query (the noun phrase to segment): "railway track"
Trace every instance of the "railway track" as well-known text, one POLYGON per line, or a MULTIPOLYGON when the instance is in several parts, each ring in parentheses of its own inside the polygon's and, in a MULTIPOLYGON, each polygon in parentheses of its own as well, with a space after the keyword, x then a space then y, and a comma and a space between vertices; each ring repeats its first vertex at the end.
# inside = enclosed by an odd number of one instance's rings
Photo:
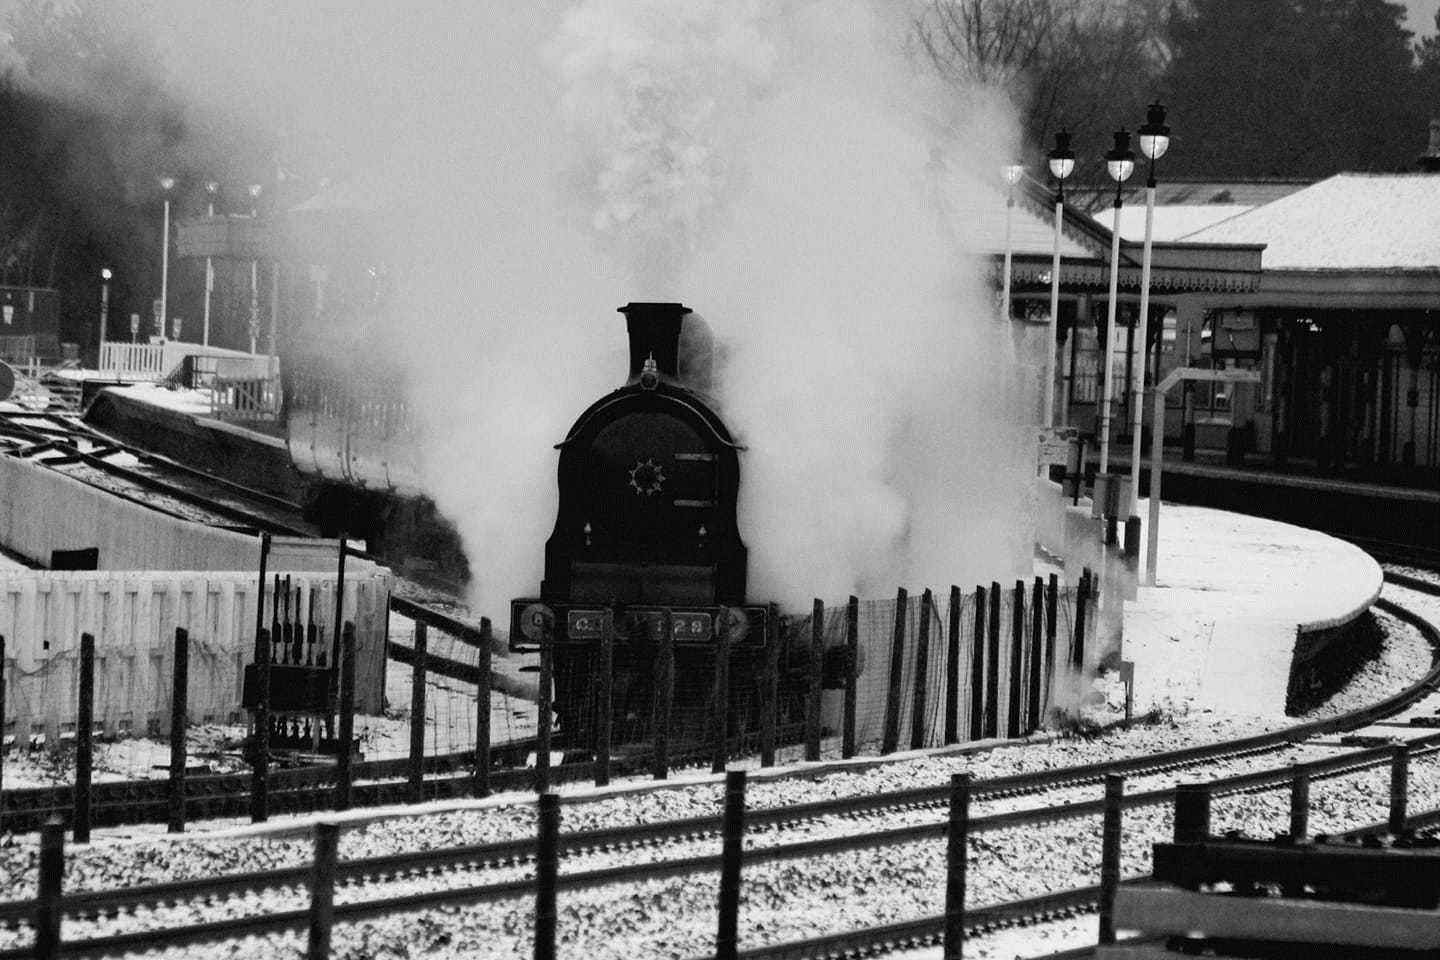
POLYGON ((0 412, 0 445, 9 455, 31 460, 118 497, 178 518, 217 526, 246 528, 275 535, 309 537, 318 536, 318 529, 303 518, 301 505, 233 482, 119 442, 93 430, 74 415, 49 412, 0 412))
MULTIPOLYGON (((534 856, 535 839, 525 836, 489 844, 347 860, 339 866, 337 919, 353 921, 417 909, 526 900, 534 884, 527 865, 534 856)), ((1434 669, 1420 683, 1379 703, 1340 716, 1245 740, 1152 756, 976 782, 973 794, 979 815, 971 820, 971 835, 1099 818, 1103 801, 1068 796, 1058 803, 987 812, 1017 798, 1090 783, 1110 772, 1145 778, 1239 756, 1256 760, 1276 745, 1368 725, 1434 693, 1440 670, 1434 669)), ((946 787, 749 811, 746 824, 752 844, 746 855, 747 868, 769 862, 802 861, 850 851, 931 842, 944 836, 945 821, 934 813, 949 795, 946 787), (822 821, 830 828, 846 820, 851 826, 825 836, 794 839, 822 821), (903 825, 874 829, 877 818, 907 820, 903 825)), ((570 832, 560 839, 566 863, 559 880, 563 892, 716 872, 720 863, 715 849, 719 816, 570 832), (622 863, 642 847, 648 850, 644 863, 622 863)), ((109 932, 104 918, 125 916, 127 926, 157 905, 191 904, 197 911, 263 891, 292 890, 308 882, 308 866, 273 871, 73 895, 66 898, 66 915, 82 929, 93 928, 92 938, 67 950, 67 955, 88 956, 156 945, 155 936, 109 932)), ((744 953, 752 957, 858 956, 938 937, 938 917, 744 953)), ((976 932, 998 925, 1035 922, 1093 908, 1094 889, 1079 889, 973 910, 968 922, 976 932)), ((1348 750, 1308 765, 1311 779, 1346 776, 1388 763, 1392 750, 1383 746, 1348 750)), ((1288 765, 1251 770, 1213 784, 1217 797, 1276 788, 1288 783, 1294 769, 1288 765)), ((205 922, 186 931, 187 942, 274 929, 291 921, 272 912, 253 919, 205 922)), ((1128 810, 1165 806, 1173 797, 1173 784, 1131 792, 1123 802, 1128 810)), ((0 921, 23 926, 32 905, 23 901, 0 905, 0 921)), ((1440 752, 1440 733, 1414 738, 1411 755, 1422 758, 1440 752)), ((1440 643, 1433 626, 1387 602, 1391 612, 1420 626, 1433 645, 1440 643)), ((295 911, 294 923, 303 928, 305 911, 295 911)))

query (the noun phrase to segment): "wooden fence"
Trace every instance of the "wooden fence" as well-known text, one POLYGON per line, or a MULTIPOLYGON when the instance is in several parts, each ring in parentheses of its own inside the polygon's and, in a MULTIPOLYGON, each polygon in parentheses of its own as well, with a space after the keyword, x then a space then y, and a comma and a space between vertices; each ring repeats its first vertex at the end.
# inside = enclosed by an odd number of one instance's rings
MULTIPOLYGON (((239 936, 265 936, 294 931, 307 931, 306 960, 325 960, 330 956, 335 924, 530 894, 535 902, 533 956, 538 960, 553 960, 557 955, 559 893, 563 891, 616 880, 614 868, 586 873, 559 873, 562 806, 559 796, 547 792, 539 798, 535 842, 508 844, 505 856, 471 850, 444 851, 444 862, 494 862, 533 855, 535 867, 531 882, 460 886, 425 893, 335 905, 333 893, 338 879, 388 875, 438 864, 436 850, 386 856, 384 865, 338 860, 338 823, 322 821, 314 826, 314 853, 310 866, 217 877, 189 896, 198 897, 305 884, 309 887, 309 906, 279 913, 231 917, 223 921, 169 927, 108 939, 109 949, 118 952, 132 945, 149 950, 229 941, 239 936)), ((694 872, 719 872, 714 958, 735 960, 741 948, 738 933, 745 864, 814 856, 813 840, 746 850, 746 772, 732 769, 726 773, 720 857, 689 863, 694 872)), ((62 940, 62 922, 67 912, 63 824, 54 821, 42 830, 36 898, 28 903, 0 903, 0 915, 13 920, 27 915, 36 934, 30 949, 0 951, 0 960, 29 956, 44 960, 87 949, 87 942, 62 940)), ((946 882, 942 914, 906 923, 912 930, 923 927, 939 935, 945 960, 962 958, 967 928, 971 774, 961 772, 950 779, 947 819, 940 833, 946 848, 946 882)), ((1116 943, 1124 808, 1147 798, 1125 796, 1125 777, 1112 773, 1104 778, 1099 888, 1073 891, 1098 904, 1097 942, 1102 946, 1116 943)), ((1210 839, 1212 783, 1183 783, 1173 790, 1174 845, 1203 845, 1210 839)), ((1409 748, 1399 744, 1392 749, 1388 831, 1395 836, 1407 835, 1409 748)), ((1297 764, 1291 779, 1291 823, 1288 844, 1308 838, 1310 768, 1297 764)), ((150 901, 130 891, 84 892, 79 907, 92 913, 121 910, 150 901)), ((860 835, 836 844, 836 849, 864 849, 875 844, 869 835, 860 835)), ((176 891, 157 886, 154 903, 174 901, 176 891)), ((846 931, 837 936, 852 939, 858 931, 846 931)), ((1126 927, 1140 927, 1133 914, 1126 927)), ((669 876, 671 864, 656 865, 669 876)), ((1231 900, 1241 908, 1252 900, 1231 900)))
MULTIPOLYGON (((82 633, 94 636, 101 667, 94 703, 95 721, 110 735, 164 734, 169 724, 170 679, 173 670, 171 639, 176 628, 184 628, 192 639, 190 707, 194 713, 231 721, 239 716, 242 669, 251 660, 255 637, 257 579, 249 572, 118 573, 113 571, 21 572, 0 579, 0 633, 7 637, 5 733, 21 737, 43 733, 53 743, 64 724, 72 722, 77 709, 79 644, 82 633)), ((364 713, 382 712, 389 577, 377 570, 351 569, 344 581, 344 618, 356 622, 360 650, 357 661, 357 702, 364 713)), ((336 576, 332 573, 288 573, 302 609, 314 609, 318 628, 328 635, 334 631, 336 576)), ((273 591, 266 589, 262 621, 268 625, 278 614, 273 591)))
POLYGON ((166 349, 163 343, 133 343, 109 341, 101 344, 99 367, 101 375, 127 381, 156 381, 161 379, 169 372, 166 368, 166 349))

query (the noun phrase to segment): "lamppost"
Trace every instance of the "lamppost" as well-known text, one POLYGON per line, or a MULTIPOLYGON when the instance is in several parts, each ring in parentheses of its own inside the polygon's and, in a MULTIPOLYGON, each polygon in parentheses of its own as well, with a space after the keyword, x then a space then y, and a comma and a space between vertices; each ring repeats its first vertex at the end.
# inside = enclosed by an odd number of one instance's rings
POLYGON ((1056 182, 1054 218, 1054 238, 1051 277, 1050 320, 1043 395, 1043 425, 1048 430, 1054 426, 1054 393, 1055 367, 1058 344, 1058 321, 1062 230, 1064 201, 1063 186, 1065 179, 1074 171, 1075 155, 1070 146, 1070 134, 1063 130, 1056 133, 1055 146, 1048 156, 1049 169, 1056 182))
POLYGON ((160 331, 162 338, 167 327, 168 313, 168 272, 170 192, 176 182, 173 176, 160 177, 159 184, 163 192, 162 256, 160 331))
MULTIPOLYGON (((1147 157, 1146 208, 1139 313, 1135 350, 1138 355, 1132 365, 1132 425, 1131 486, 1137 498, 1140 490, 1140 465, 1142 445, 1144 388, 1148 354, 1148 319, 1152 257, 1153 217, 1157 182, 1155 172, 1156 161, 1166 153, 1170 140, 1165 108, 1157 101, 1148 107, 1146 123, 1138 130, 1141 153, 1147 157)), ((1153 586, 1154 575, 1152 566, 1146 581, 1153 586)), ((1152 433, 1163 429, 1159 424, 1152 424, 1152 433)))
MULTIPOLYGON (((250 282, 250 313, 249 318, 250 352, 253 356, 257 351, 259 327, 258 266, 258 259, 252 259, 250 282)), ((262 184, 254 183, 247 188, 252 202, 251 214, 252 218, 258 217, 258 204, 262 189, 262 184)))
MULTIPOLYGON (((205 261, 205 281, 202 330, 202 346, 208 346, 211 314, 211 302, 214 282, 213 258, 207 254, 205 261)), ((217 181, 211 180, 204 185, 207 195, 207 216, 213 217, 215 213, 215 203, 219 185, 217 181)))
MULTIPOLYGON (((1106 153, 1107 171, 1116 182, 1116 190, 1113 205, 1113 228, 1108 308, 1105 344, 1102 353, 1103 394, 1099 428, 1100 438, 1099 477, 1107 477, 1112 397, 1114 389, 1112 372, 1117 312, 1118 282, 1118 261, 1120 245, 1120 223, 1123 184, 1133 172, 1134 156, 1130 148, 1130 135, 1128 130, 1122 129, 1114 133, 1113 149, 1106 153)), ((1109 480, 1105 482, 1107 496, 1109 480)))
POLYGON ((109 282, 112 278, 113 274, 110 268, 106 267, 101 269, 100 274, 102 282, 101 287, 101 298, 99 320, 99 337, 97 365, 104 366, 100 362, 103 358, 106 339, 109 303, 109 282))
POLYGON ((1013 254, 1012 247, 1012 232, 1013 210, 1015 202, 1015 187, 1024 173, 1024 166, 1012 164, 1005 167, 1004 174, 1007 186, 1002 289, 1001 320, 1007 322, 1010 318, 1011 283, 1013 254))

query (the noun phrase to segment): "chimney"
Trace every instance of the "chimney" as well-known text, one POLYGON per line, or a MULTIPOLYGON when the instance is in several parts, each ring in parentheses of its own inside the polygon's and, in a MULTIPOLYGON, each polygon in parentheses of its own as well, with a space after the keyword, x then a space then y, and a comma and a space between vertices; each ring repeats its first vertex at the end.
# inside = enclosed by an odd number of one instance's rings
POLYGON ((617 309, 626 316, 630 353, 629 379, 633 382, 640 377, 647 359, 653 356, 657 368, 661 376, 673 380, 678 379, 679 345, 683 318, 692 311, 682 304, 658 302, 633 302, 617 309))
POLYGON ((1426 152, 1417 158, 1417 163, 1421 172, 1432 173, 1440 172, 1440 118, 1432 118, 1429 123, 1429 144, 1426 152))

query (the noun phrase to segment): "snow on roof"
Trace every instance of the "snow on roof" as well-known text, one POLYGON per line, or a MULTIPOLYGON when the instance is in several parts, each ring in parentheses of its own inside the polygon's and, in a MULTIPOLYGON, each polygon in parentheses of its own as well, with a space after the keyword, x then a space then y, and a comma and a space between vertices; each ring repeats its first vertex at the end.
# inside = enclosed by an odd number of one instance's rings
MULTIPOLYGON (((1252 205, 1226 204, 1175 204, 1154 206, 1152 240, 1162 242, 1175 240, 1253 209, 1252 205)), ((1142 242, 1144 238, 1145 210, 1143 206, 1129 205, 1121 208, 1120 228, 1121 238, 1127 241, 1142 242)), ((1093 219, 1107 230, 1113 226, 1113 209, 1092 213, 1093 219)))
POLYGON ((1343 173, 1243 214, 1183 236, 1184 241, 1200 243, 1264 243, 1263 263, 1266 270, 1440 270, 1440 174, 1375 174, 1343 173))
MULTIPOLYGON (((999 255, 1005 251, 1006 191, 1002 185, 973 177, 964 171, 952 170, 939 179, 937 195, 943 218, 964 248, 976 254, 999 255)), ((1009 210, 1011 252, 1015 256, 1051 256, 1054 239, 1053 209, 1042 213, 1026 202, 1021 187, 1016 187, 1014 205, 1009 210)), ((1073 228, 1068 225, 1062 234, 1061 253, 1064 258, 1084 258, 1093 253, 1075 238, 1073 228)))

